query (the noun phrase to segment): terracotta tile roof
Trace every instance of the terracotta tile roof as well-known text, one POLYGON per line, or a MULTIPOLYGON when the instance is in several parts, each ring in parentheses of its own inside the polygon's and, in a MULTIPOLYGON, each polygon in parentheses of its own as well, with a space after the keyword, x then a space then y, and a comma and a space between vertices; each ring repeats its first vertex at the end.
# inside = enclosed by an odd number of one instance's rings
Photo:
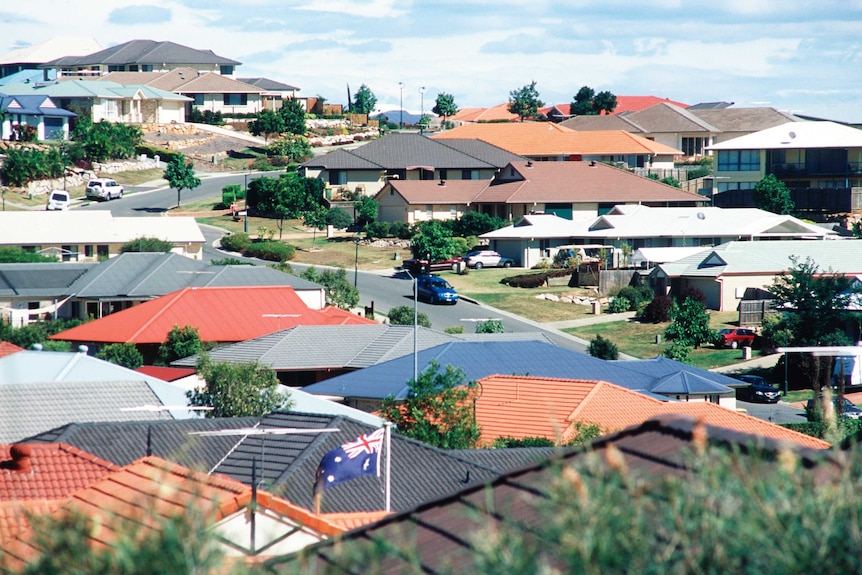
POLYGON ((24 351, 24 349, 12 343, 4 341, 0 341, 0 357, 4 357, 20 351, 24 351))
MULTIPOLYGON (((251 487, 219 474, 209 475, 191 470, 156 457, 145 457, 109 475, 72 495, 55 514, 77 511, 92 518, 99 527, 90 538, 91 544, 97 547, 111 546, 123 522, 132 518, 138 525, 138 533, 156 528, 161 518, 184 513, 192 506, 214 523, 245 509, 251 501, 251 487)), ((342 533, 344 529, 325 519, 264 491, 257 491, 258 505, 281 515, 286 516, 319 533, 330 536, 342 533)), ((42 552, 32 531, 26 530, 4 543, 4 568, 19 568, 42 552)))
POLYGON ((343 531, 348 531, 360 527, 374 523, 393 514, 392 512, 380 511, 362 511, 364 512, 342 513, 323 513, 319 517, 332 525, 337 527, 343 531))
POLYGON ((505 120, 512 121, 519 119, 518 115, 508 111, 508 102, 489 108, 465 108, 458 111, 455 115, 448 118, 449 121, 472 122, 489 122, 505 120))
POLYGON ((36 500, 22 500, 0 501, 0 544, 30 527, 29 516, 34 515, 45 515, 53 512, 62 505, 62 500, 49 500, 40 499, 36 500))
POLYGON ((62 499, 100 479, 111 472, 120 468, 116 465, 64 443, 53 444, 25 444, 0 446, 0 500, 62 499), (13 448, 20 454, 22 447, 30 452, 25 456, 30 466, 30 471, 15 470, 15 459, 12 455, 13 448))
POLYGON ((481 393, 476 401, 477 421, 482 428, 482 442, 489 443, 501 436, 519 438, 540 436, 555 440, 561 436, 564 443, 574 432, 573 424, 577 422, 598 424, 604 433, 614 432, 629 426, 638 425, 653 417, 668 414, 691 416, 709 425, 794 443, 806 447, 820 449, 830 447, 826 442, 708 402, 685 402, 661 401, 607 382, 597 381, 497 375, 480 379, 481 393))
POLYGON ((54 335, 52 339, 80 342, 130 342, 138 344, 162 343, 171 329, 177 325, 196 325, 202 341, 227 342, 242 341, 298 325, 332 325, 372 323, 372 320, 335 308, 316 310, 309 309, 292 288, 283 286, 186 288, 54 335))
POLYGON ((389 188, 384 187, 378 195, 381 197, 389 193, 390 188, 403 197, 410 204, 459 203, 470 203, 488 184, 488 180, 446 180, 442 187, 439 182, 424 180, 390 180, 388 183, 389 188))
POLYGON ((617 96, 617 105, 613 114, 643 110, 659 103, 668 103, 683 108, 688 108, 689 104, 685 104, 665 98, 661 98, 654 96, 617 96))
POLYGON ((468 124, 434 135, 432 139, 472 138, 481 140, 519 155, 534 156, 620 155, 625 154, 660 154, 681 155, 682 151, 636 135, 623 130, 607 130, 584 132, 578 132, 561 125, 548 122, 513 122, 509 123, 468 124))

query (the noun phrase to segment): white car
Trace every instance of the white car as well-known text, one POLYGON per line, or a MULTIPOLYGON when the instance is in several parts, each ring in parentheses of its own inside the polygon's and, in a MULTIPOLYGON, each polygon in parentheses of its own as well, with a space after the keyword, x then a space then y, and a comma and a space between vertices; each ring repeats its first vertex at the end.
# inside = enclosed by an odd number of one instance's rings
POLYGON ((50 211, 59 210, 69 210, 71 203, 71 196, 66 190, 52 190, 48 197, 46 205, 46 210, 50 211))
POLYGON ((502 257, 498 252, 490 250, 482 250, 480 251, 474 251, 467 254, 464 259, 468 267, 478 269, 485 267, 503 267, 508 268, 515 264, 511 258, 502 257))
POLYGON ((122 186, 113 179, 103 178, 96 178, 90 180, 87 185, 86 192, 87 199, 105 200, 109 200, 122 198, 124 191, 122 186))

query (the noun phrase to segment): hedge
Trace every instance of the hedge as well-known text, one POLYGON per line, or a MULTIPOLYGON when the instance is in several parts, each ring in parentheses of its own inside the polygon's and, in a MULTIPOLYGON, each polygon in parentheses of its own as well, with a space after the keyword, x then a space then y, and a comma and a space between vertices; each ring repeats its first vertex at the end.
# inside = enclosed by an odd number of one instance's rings
POLYGON ((243 253, 252 245, 252 241, 248 235, 244 233, 235 233, 233 234, 222 236, 220 243, 222 248, 229 251, 243 253))
MULTIPOLYGON (((789 429, 814 437, 824 439, 827 431, 827 426, 825 422, 821 421, 807 421, 809 422, 791 423, 781 423, 780 426, 789 429)), ((840 426, 840 438, 845 439, 859 433, 862 429, 862 420, 843 419, 840 426)))
POLYGON ((276 241, 263 241, 253 243, 244 251, 244 255, 248 257, 256 257, 267 261, 284 262, 293 259, 296 250, 293 246, 276 241))
POLYGON ((158 155, 161 162, 170 163, 177 157, 185 157, 182 153, 169 150, 146 144, 138 144, 135 149, 137 155, 143 154, 150 158, 154 158, 158 155))
POLYGON ((523 274, 505 277, 500 280, 500 283, 511 287, 528 288, 535 288, 544 286, 548 279, 554 277, 563 277, 572 275, 572 270, 568 269, 553 269, 537 273, 523 274))

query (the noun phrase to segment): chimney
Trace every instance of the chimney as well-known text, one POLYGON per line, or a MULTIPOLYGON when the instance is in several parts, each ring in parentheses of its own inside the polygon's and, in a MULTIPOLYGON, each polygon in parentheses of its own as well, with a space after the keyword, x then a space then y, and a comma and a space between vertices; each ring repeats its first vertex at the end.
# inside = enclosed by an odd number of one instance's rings
POLYGON ((10 451, 10 455, 12 459, 9 469, 19 473, 28 473, 32 471, 31 460, 31 446, 24 444, 16 444, 11 446, 10 451))
POLYGON ((445 180, 443 179, 441 179, 438 184, 440 186, 445 186, 446 184, 445 180))
POLYGON ((528 168, 532 168, 533 167, 533 163, 532 160, 528 160, 526 164, 527 169, 528 168))

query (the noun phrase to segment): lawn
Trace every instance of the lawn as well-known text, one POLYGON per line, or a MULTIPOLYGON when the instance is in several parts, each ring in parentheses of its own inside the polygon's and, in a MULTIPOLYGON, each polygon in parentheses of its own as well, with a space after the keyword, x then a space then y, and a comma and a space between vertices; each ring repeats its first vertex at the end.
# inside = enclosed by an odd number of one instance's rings
MULTIPOLYGON (((616 344, 620 352, 639 358, 649 358, 657 356, 668 344, 664 339, 663 334, 669 323, 650 324, 631 321, 621 321, 566 329, 562 331, 588 340, 592 339, 599 333, 616 344), (658 335, 661 339, 661 343, 655 343, 658 335)), ((690 362, 697 367, 708 369, 738 363, 743 359, 743 349, 717 349, 709 345, 691 351, 690 362)), ((717 330, 727 327, 735 327, 738 316, 736 312, 714 312, 710 313, 712 328, 717 330)))

